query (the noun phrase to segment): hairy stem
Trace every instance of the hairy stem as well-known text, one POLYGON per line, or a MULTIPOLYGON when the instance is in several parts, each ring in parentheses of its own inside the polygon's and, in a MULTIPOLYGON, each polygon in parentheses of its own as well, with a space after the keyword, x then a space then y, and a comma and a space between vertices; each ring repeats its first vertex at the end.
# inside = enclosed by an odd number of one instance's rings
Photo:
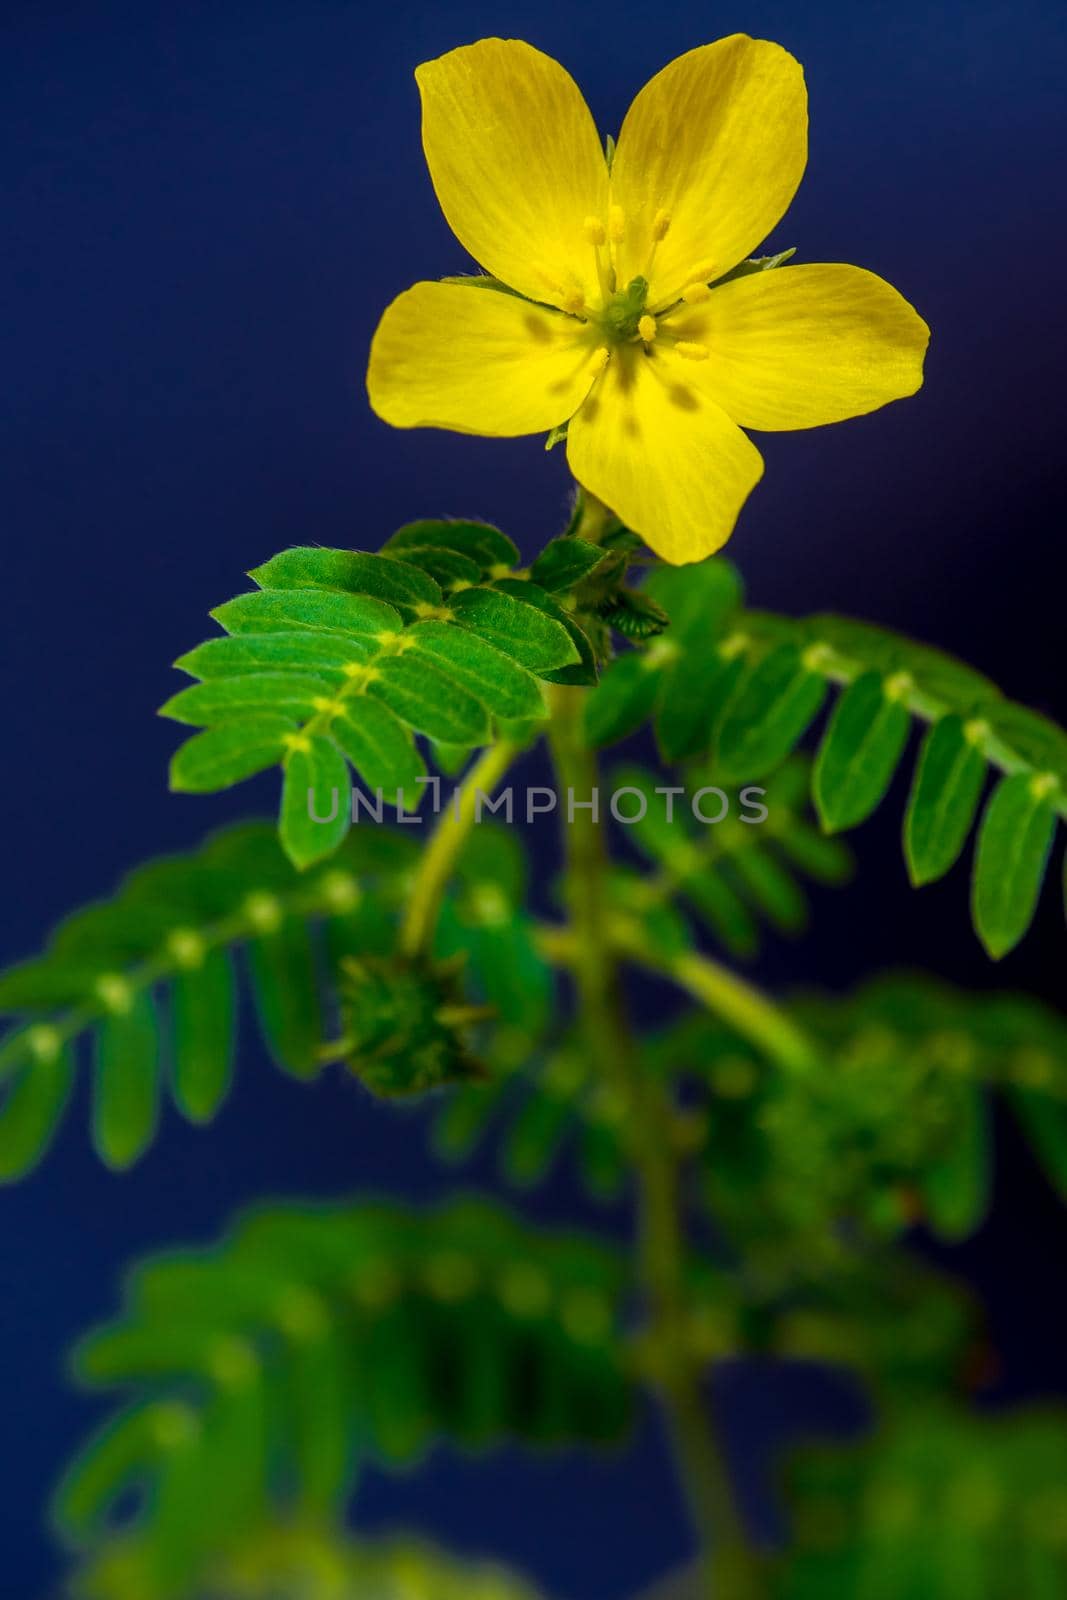
POLYGON ((457 858, 478 818, 480 800, 489 796, 517 755, 517 748, 506 740, 488 747, 468 773, 440 817, 436 828, 422 856, 401 929, 400 951, 407 956, 415 956, 426 951, 432 943, 442 899, 457 858))
POLYGON ((612 944, 613 911, 607 901, 606 854, 601 825, 580 802, 590 800, 597 781, 595 758, 581 735, 584 690, 556 688, 549 737, 558 776, 566 850, 566 892, 573 939, 569 945, 589 1055, 626 1104, 639 1194, 639 1268, 647 1300, 648 1338, 654 1374, 669 1423, 680 1470, 702 1546, 704 1590, 719 1600, 756 1600, 762 1591, 759 1562, 747 1543, 728 1474, 686 1338, 685 1249, 671 1115, 659 1085, 641 1071, 622 1003, 619 969, 612 944))

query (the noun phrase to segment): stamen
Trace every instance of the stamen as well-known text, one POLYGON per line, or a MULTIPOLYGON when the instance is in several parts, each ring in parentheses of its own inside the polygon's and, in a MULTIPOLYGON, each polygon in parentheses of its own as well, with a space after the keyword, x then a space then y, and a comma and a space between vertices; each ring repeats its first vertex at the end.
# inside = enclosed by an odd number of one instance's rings
POLYGON ((638 320, 638 331, 641 338, 646 344, 651 342, 656 337, 656 319, 647 313, 638 320))
POLYGON ((591 360, 591 366, 595 377, 600 374, 604 369, 608 363, 611 353, 608 347, 602 346, 595 351, 591 360))
POLYGON ((698 304, 708 300, 711 290, 705 282, 693 282, 683 289, 681 298, 688 304, 698 304))
POLYGON ((610 205, 609 211, 608 236, 612 243, 621 243, 625 236, 625 217, 622 208, 617 205, 610 205))
POLYGON ((653 241, 658 243, 666 236, 670 226, 671 218, 669 213, 660 207, 655 214, 652 225, 651 233, 653 241))
POLYGON ((599 219, 591 215, 584 218, 583 228, 588 241, 595 246, 600 246, 604 244, 607 236, 604 223, 599 219))
POLYGON ((584 314, 586 308, 583 293, 579 288, 564 291, 562 298, 562 309, 569 314, 577 316, 584 314))
POLYGON ((677 341, 674 347, 677 354, 685 359, 697 361, 702 361, 708 359, 710 353, 707 346, 699 343, 688 341, 677 341))

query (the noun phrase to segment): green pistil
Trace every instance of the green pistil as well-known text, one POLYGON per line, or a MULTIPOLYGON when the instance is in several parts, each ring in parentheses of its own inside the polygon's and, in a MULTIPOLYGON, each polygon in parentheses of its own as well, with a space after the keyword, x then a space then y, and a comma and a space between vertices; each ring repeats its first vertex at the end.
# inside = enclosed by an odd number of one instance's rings
POLYGON ((598 319, 606 335, 615 342, 629 341, 637 338, 639 321, 644 313, 649 286, 645 277, 634 277, 625 290, 615 293, 600 312, 598 319))

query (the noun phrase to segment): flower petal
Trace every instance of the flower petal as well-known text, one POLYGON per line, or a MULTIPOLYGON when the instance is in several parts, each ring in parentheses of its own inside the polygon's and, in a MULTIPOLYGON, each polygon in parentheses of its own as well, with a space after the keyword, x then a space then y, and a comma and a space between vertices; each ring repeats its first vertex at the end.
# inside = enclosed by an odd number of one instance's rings
POLYGON ((617 277, 623 285, 639 274, 651 279, 650 305, 669 305, 690 282, 710 282, 750 255, 785 213, 803 174, 807 153, 807 100, 800 64, 779 45, 735 34, 680 56, 649 81, 631 105, 620 132, 611 175, 612 202, 622 209, 625 233, 617 252, 617 277), (668 232, 657 247, 651 274, 646 269, 653 241, 653 223, 659 211, 670 217, 668 232))
POLYGON ((403 293, 386 309, 372 342, 367 379, 370 404, 379 417, 396 427, 430 426, 483 435, 514 436, 551 429, 571 416, 586 395, 598 369, 594 344, 586 324, 502 291, 468 285, 422 282, 403 293))
POLYGON ((415 71, 423 103, 423 144, 434 187, 444 215, 458 239, 484 269, 530 298, 566 308, 576 294, 589 299, 596 289, 595 254, 582 226, 587 216, 605 217, 608 183, 605 155, 591 115, 573 78, 555 60, 519 40, 484 39, 424 64, 415 71))
POLYGON ((704 303, 671 314, 665 325, 682 339, 704 344, 711 353, 700 375, 723 408, 740 425, 766 431, 805 428, 863 415, 920 388, 929 330, 922 318, 892 286, 868 271, 847 265, 814 264, 776 269, 737 279, 714 290, 704 303))
POLYGON ((763 464, 758 450, 710 397, 692 381, 699 365, 655 346, 649 353, 633 346, 617 350, 591 394, 570 423, 567 448, 569 464, 577 480, 608 505, 667 562, 695 562, 719 548, 729 537, 745 499, 762 475, 763 464))

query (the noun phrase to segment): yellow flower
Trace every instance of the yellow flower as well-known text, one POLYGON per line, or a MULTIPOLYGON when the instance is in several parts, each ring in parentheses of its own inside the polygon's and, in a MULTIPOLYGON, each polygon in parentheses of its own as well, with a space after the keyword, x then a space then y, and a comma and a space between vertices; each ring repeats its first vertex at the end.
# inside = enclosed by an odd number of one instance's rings
POLYGON ((883 279, 850 265, 790 265, 715 282, 745 260, 781 218, 798 186, 806 161, 806 97, 801 67, 781 46, 736 34, 678 57, 644 86, 625 117, 610 168, 588 108, 573 80, 559 64, 524 42, 486 39, 419 67, 425 156, 442 210, 458 239, 492 279, 417 283, 387 308, 372 344, 368 376, 369 399, 378 416, 398 427, 429 426, 500 437, 545 431, 569 422, 566 451, 573 475, 670 563, 698 560, 723 545, 764 466, 743 428, 774 430, 810 427, 866 413, 919 389, 928 328, 910 305, 883 279))

